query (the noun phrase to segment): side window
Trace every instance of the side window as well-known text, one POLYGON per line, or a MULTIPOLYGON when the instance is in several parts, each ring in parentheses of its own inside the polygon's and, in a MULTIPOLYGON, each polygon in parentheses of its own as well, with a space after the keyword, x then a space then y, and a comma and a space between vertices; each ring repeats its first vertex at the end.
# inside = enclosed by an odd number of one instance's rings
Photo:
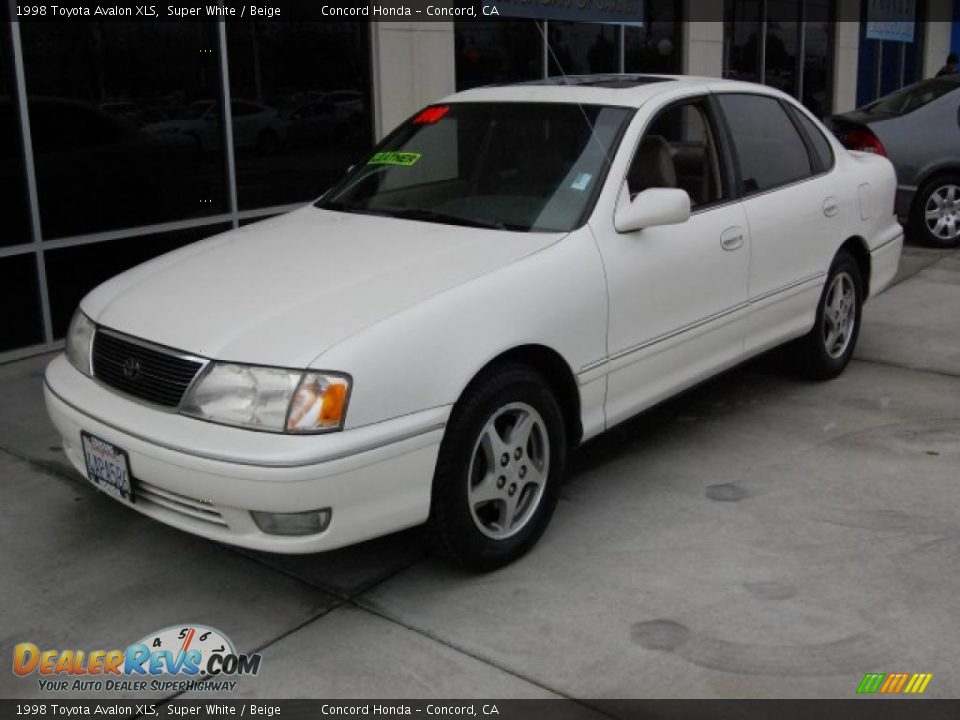
POLYGON ((833 165, 833 153, 830 145, 828 141, 821 130, 811 121, 807 115, 795 108, 791 107, 790 111, 810 140, 813 147, 819 163, 818 171, 824 171, 830 169, 833 165))
POLYGON ((716 138, 705 101, 698 100, 670 106, 657 115, 645 132, 627 175, 627 181, 631 199, 642 190, 660 187, 683 189, 689 194, 693 208, 722 200, 726 197, 716 138))
POLYGON ((736 154, 739 160, 743 189, 746 194, 764 191, 809 177, 814 172, 805 143, 777 99, 767 96, 744 94, 718 94, 717 98, 726 118, 736 154))

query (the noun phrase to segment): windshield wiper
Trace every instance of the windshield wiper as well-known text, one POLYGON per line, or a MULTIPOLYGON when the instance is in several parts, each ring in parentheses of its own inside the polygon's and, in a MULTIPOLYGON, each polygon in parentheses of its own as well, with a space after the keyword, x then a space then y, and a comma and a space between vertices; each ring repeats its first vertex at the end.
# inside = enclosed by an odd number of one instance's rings
POLYGON ((443 213, 433 210, 422 208, 389 208, 384 211, 395 218, 419 220, 471 227, 505 230, 522 230, 523 228, 508 225, 500 221, 489 219, 462 216, 443 213))

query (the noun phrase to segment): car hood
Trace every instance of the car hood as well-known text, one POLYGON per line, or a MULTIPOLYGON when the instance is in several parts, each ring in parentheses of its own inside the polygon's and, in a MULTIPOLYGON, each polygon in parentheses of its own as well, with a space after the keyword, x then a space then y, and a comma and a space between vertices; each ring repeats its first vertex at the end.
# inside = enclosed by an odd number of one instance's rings
POLYGON ((367 327, 414 304, 543 249, 563 237, 564 233, 519 233, 327 211, 310 206, 281 217, 231 231, 177 250, 126 272, 101 285, 83 300, 82 310, 98 324, 166 346, 217 359, 302 368, 334 344, 367 327))

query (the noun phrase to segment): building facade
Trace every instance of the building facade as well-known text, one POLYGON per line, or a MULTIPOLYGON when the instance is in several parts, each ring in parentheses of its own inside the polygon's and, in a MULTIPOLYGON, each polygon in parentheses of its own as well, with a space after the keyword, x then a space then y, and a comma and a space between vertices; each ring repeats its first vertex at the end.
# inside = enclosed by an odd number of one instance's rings
POLYGON ((879 40, 871 36, 867 20, 872 0, 729 0, 693 10, 693 0, 646 0, 637 22, 609 23, 511 17, 463 22, 330 22, 305 17, 257 22, 11 22, 11 4, 0 5, 0 151, 2 155, 4 229, 0 236, 0 304, 14 310, 0 338, 0 362, 60 347, 73 309, 88 290, 116 273, 189 242, 297 207, 320 195, 381 136, 421 106, 454 91, 485 84, 590 72, 682 73, 742 79, 769 84, 794 95, 819 115, 848 110, 895 88, 934 74, 942 65, 955 37, 951 20, 960 0, 905 0, 916 21, 910 41, 879 40))

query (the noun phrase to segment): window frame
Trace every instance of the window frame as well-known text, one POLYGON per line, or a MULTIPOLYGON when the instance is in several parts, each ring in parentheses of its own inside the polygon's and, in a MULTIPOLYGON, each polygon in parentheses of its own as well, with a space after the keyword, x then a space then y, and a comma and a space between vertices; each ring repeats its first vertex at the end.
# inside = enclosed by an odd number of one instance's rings
POLYGON ((629 174, 643 141, 650 129, 664 113, 685 105, 700 104, 700 109, 706 116, 706 124, 713 136, 716 146, 718 164, 720 165, 721 199, 691 207, 691 215, 721 207, 738 201, 739 177, 727 137, 727 129, 718 112, 718 107, 712 93, 708 92, 698 92, 697 94, 676 98, 669 101, 655 111, 644 124, 637 136, 619 186, 619 193, 626 187, 629 198, 629 174))
POLYGON ((788 116, 794 124, 806 144, 811 160, 811 166, 818 170, 810 177, 815 177, 832 171, 836 164, 836 154, 832 144, 826 134, 818 128, 810 117, 805 118, 821 136, 828 148, 830 155, 830 161, 828 165, 824 165, 816 149, 813 139, 800 119, 801 109, 792 103, 781 100, 781 104, 785 107, 788 116))
POLYGON ((829 168, 823 168, 812 142, 796 118, 792 115, 791 110, 794 103, 774 94, 737 89, 728 91, 713 91, 717 106, 717 110, 723 124, 725 137, 736 168, 736 193, 739 199, 751 198, 770 193, 818 178, 832 171, 836 164, 836 156, 832 144, 827 140, 830 146, 833 162, 829 168), (729 120, 719 100, 719 96, 748 96, 765 98, 777 104, 797 133, 806 153, 810 167, 810 173, 805 176, 769 187, 748 192, 744 187, 740 156, 734 139, 729 120))

